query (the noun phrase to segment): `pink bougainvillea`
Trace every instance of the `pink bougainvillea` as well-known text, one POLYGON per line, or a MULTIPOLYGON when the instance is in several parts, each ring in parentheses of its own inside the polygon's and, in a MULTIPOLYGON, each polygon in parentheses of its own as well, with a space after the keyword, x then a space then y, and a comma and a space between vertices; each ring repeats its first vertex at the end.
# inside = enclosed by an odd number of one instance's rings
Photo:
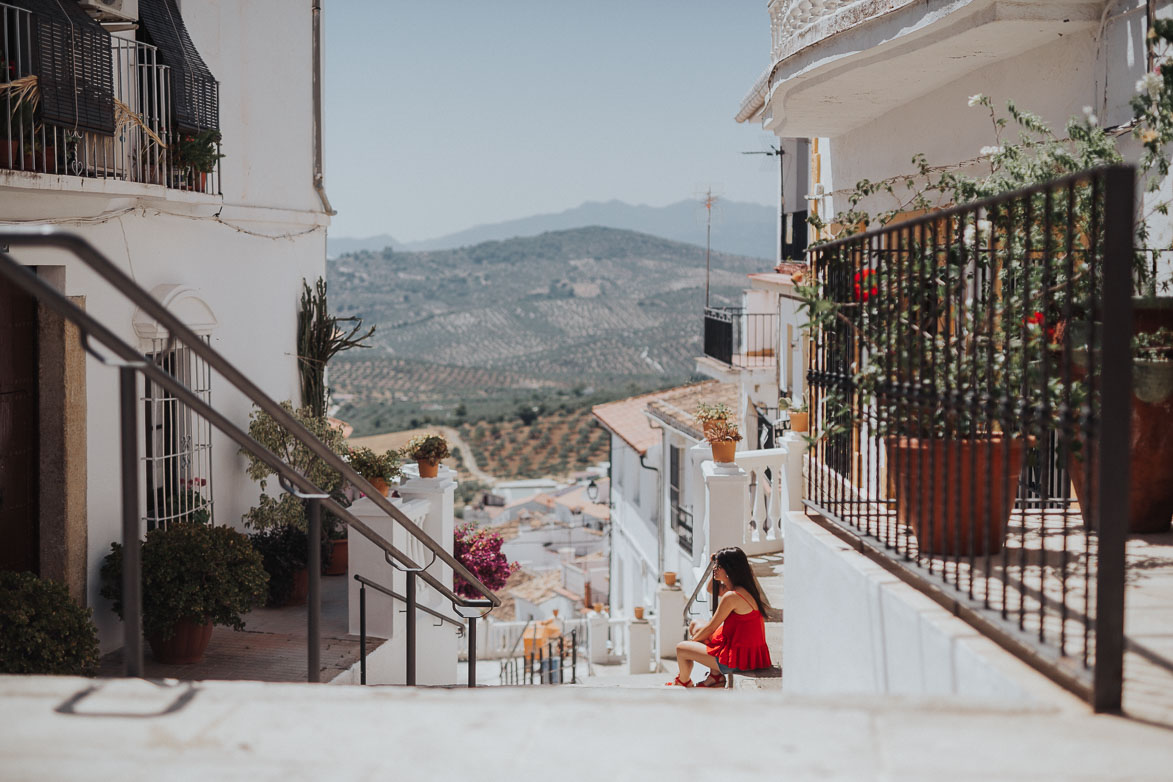
MULTIPOLYGON (((501 551, 503 541, 500 535, 487 529, 481 529, 470 523, 463 523, 456 528, 454 539, 454 557, 474 574, 488 589, 495 590, 502 588, 511 574, 519 567, 518 563, 510 563, 501 551)), ((482 597, 469 583, 458 575, 454 573, 454 589, 458 594, 472 598, 482 597)))

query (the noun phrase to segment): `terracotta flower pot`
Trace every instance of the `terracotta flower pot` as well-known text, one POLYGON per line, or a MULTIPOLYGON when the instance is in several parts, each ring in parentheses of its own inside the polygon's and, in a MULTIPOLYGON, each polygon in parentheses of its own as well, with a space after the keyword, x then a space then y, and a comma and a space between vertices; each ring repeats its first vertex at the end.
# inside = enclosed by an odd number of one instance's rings
MULTIPOLYGON (((331 541, 331 551, 329 564, 325 571, 325 575, 346 575, 348 571, 348 539, 340 539, 331 541)), ((308 591, 308 573, 307 575, 307 593, 308 591)))
POLYGON ((283 604, 283 607, 304 605, 308 597, 308 569, 302 567, 293 574, 293 587, 289 596, 283 604))
POLYGON ((200 625, 190 618, 181 619, 175 626, 173 635, 165 641, 158 635, 147 636, 155 661, 166 664, 193 664, 201 662, 211 638, 213 627, 212 621, 200 625))
POLYGON ((955 556, 982 555, 1001 551, 1006 527, 1018 487, 1023 458, 1023 441, 1010 439, 1008 453, 1002 434, 981 438, 961 439, 892 437, 886 443, 889 482, 896 499, 897 522, 913 528, 921 554, 955 556))
POLYGON ((736 441, 722 441, 711 443, 712 454, 714 462, 723 463, 731 463, 735 461, 736 441))
POLYGON ((369 478, 367 481, 385 497, 389 496, 390 487, 386 480, 380 477, 373 478, 369 478))
POLYGON ((707 437, 710 435, 718 423, 718 421, 712 420, 707 420, 702 422, 702 427, 704 435, 707 437))
POLYGON ((644 610, 645 610, 643 606, 635 606, 633 609, 634 616, 636 620, 642 620, 644 617, 644 610))
POLYGON ((665 585, 670 587, 676 585, 677 573, 670 571, 664 571, 663 578, 665 585))
POLYGON ((419 459, 417 462, 419 470, 419 474, 421 478, 436 478, 438 475, 439 462, 419 459))
POLYGON ((790 427, 792 431, 803 433, 807 432, 809 427, 809 412, 790 412, 790 427))

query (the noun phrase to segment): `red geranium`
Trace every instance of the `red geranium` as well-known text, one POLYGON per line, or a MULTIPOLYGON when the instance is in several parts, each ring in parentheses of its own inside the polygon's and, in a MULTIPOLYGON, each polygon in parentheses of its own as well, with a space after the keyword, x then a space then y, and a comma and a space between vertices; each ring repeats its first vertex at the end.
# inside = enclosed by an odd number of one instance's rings
POLYGON ((869 278, 874 277, 877 271, 871 269, 864 269, 854 274, 854 300, 864 302, 868 301, 872 297, 878 295, 878 289, 873 278, 869 286, 869 278))

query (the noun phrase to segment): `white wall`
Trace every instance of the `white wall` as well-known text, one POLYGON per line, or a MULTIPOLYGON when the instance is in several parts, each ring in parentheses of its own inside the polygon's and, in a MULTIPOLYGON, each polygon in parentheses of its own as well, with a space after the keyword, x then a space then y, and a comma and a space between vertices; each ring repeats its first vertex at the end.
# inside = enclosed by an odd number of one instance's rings
POLYGON ((1039 699, 1054 689, 1038 675, 943 608, 799 513, 790 513, 784 519, 786 555, 783 573, 785 626, 783 645, 784 689, 790 693, 821 695, 950 695, 997 699, 1001 702, 1025 702, 1039 699))
MULTIPOLYGON (((650 606, 658 576, 657 518, 654 514, 657 507, 655 473, 640 466, 638 453, 617 435, 611 434, 612 481, 611 496, 612 507, 610 597, 612 615, 629 615, 631 607, 638 605, 650 606)), ((657 464, 658 454, 649 453, 648 464, 657 464)))
MULTIPOLYGON (((214 311, 219 322, 211 344, 276 400, 299 398, 295 358, 296 313, 302 277, 311 280, 324 274, 326 216, 312 187, 311 21, 309 3, 292 5, 281 0, 251 0, 247 4, 210 1, 184 4, 184 16, 194 42, 221 85, 221 125, 223 132, 223 197, 168 191, 156 186, 0 171, 0 223, 36 221, 82 235, 146 290, 167 282, 192 286, 214 311)), ((89 358, 87 364, 88 512, 89 602, 94 608, 104 652, 121 644, 121 625, 98 595, 98 570, 111 542, 120 538, 117 394, 117 372, 89 358)), ((131 345, 139 344, 130 322, 134 309, 80 264, 60 253, 16 251, 21 264, 64 266, 66 294, 86 297, 86 309, 131 345)), ((243 473, 245 463, 227 438, 216 433, 212 442, 215 521, 238 525, 241 514, 256 501, 259 490, 243 473)), ((212 404, 244 427, 251 407, 220 378, 212 378, 212 404)))

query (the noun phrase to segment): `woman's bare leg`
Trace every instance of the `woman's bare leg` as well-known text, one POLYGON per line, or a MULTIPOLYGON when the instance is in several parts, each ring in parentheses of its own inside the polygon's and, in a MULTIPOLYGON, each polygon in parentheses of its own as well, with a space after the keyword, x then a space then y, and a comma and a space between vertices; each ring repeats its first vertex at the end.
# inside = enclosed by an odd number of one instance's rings
POLYGON ((719 673, 719 667, 716 658, 708 654, 706 646, 702 642, 692 641, 681 641, 676 647, 678 667, 679 668, 678 677, 680 681, 685 682, 690 680, 694 663, 699 663, 715 673, 719 673))

